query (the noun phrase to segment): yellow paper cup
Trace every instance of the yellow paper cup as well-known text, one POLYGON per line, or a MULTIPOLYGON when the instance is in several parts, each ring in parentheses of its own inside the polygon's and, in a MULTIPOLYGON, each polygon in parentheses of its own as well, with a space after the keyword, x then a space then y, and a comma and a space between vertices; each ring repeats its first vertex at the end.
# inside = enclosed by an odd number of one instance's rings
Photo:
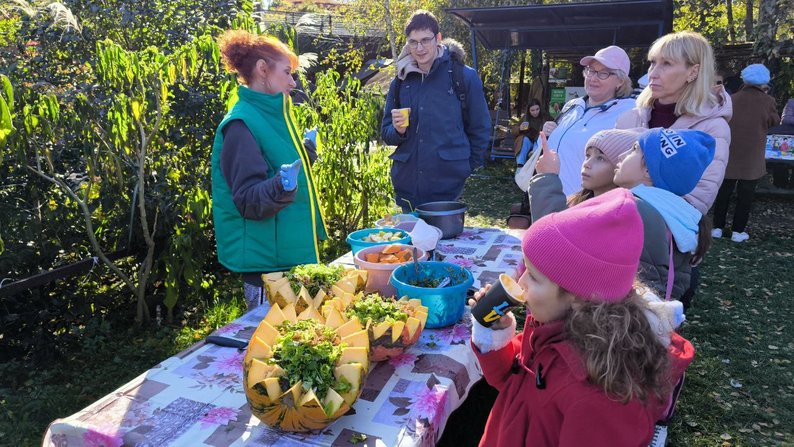
POLYGON ((397 109, 404 119, 404 126, 401 127, 408 127, 409 125, 410 108, 400 108, 402 109, 397 109))

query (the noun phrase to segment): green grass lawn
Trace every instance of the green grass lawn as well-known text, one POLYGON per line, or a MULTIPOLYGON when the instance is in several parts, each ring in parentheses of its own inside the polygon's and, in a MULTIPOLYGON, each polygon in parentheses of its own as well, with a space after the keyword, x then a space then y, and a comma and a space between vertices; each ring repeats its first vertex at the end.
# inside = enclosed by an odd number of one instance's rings
MULTIPOLYGON (((670 428, 670 446, 733 446, 794 445, 794 335, 791 286, 794 281, 794 242, 790 236, 794 224, 794 200, 763 198, 758 201, 748 231, 752 238, 747 243, 735 244, 727 239, 716 241, 701 269, 701 286, 681 332, 693 342, 698 353, 689 371, 675 421, 670 428)), ((72 414, 166 358, 205 336, 210 330, 236 318, 241 312, 237 290, 231 302, 208 303, 190 312, 179 327, 140 330, 132 329, 120 322, 99 322, 85 329, 79 346, 66 358, 56 363, 36 364, 21 359, 0 364, 0 446, 38 446, 47 425, 54 419, 72 414)), ((520 201, 520 193, 513 183, 511 163, 505 161, 492 164, 469 179, 463 199, 471 206, 466 218, 467 225, 503 227, 510 203, 520 201)), ((486 386, 478 385, 450 423, 441 445, 475 445, 495 393, 486 386)))

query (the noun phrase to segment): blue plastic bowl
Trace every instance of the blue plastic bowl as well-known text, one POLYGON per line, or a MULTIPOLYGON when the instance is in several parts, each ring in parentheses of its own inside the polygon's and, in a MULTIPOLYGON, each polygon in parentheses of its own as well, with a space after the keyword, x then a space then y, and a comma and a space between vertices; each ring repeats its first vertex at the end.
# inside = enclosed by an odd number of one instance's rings
POLYGON ((423 305, 428 307, 429 312, 426 324, 426 328, 437 328, 451 325, 459 321, 464 311, 467 298, 467 290, 472 286, 474 279, 472 274, 466 269, 458 265, 446 262, 429 261, 419 263, 418 275, 414 263, 404 264, 393 271, 389 282, 395 287, 398 297, 405 296, 421 299, 423 305), (451 278, 450 284, 442 288, 421 287, 409 284, 410 282, 432 280, 441 280, 447 277, 451 278))
POLYGON ((406 231, 394 228, 371 228, 354 231, 347 236, 346 241, 351 247, 353 255, 362 249, 373 246, 382 245, 394 244, 396 243, 409 245, 411 243, 411 239, 406 231), (381 242, 371 242, 363 240, 367 235, 380 232, 381 231, 388 231, 401 233, 404 236, 398 240, 381 242))

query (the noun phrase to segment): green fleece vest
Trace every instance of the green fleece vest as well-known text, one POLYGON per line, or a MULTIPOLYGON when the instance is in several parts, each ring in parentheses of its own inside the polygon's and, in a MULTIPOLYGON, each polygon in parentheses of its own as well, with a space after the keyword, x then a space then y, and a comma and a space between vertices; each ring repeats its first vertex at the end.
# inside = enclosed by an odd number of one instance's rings
POLYGON ((272 95, 260 93, 240 85, 238 92, 239 99, 223 119, 217 129, 212 152, 212 202, 218 258, 225 267, 234 272, 269 272, 286 270, 296 265, 319 262, 318 239, 325 239, 327 235, 308 156, 302 144, 302 138, 296 129, 292 115, 292 103, 288 96, 281 94, 272 95), (252 220, 243 218, 234 204, 232 193, 222 172, 220 163, 223 146, 223 129, 231 120, 242 120, 252 134, 269 166, 267 177, 271 178, 276 175, 281 165, 291 163, 300 158, 303 164, 298 179, 298 184, 294 201, 271 218, 260 220, 252 220))

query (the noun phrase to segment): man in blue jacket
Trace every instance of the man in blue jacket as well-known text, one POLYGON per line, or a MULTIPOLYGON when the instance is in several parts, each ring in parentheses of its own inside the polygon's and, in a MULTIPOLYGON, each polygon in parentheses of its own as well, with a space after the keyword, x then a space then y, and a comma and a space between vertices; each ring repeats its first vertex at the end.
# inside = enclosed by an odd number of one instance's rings
POLYGON ((472 171, 483 165, 490 138, 490 120, 481 82, 475 70, 463 64, 465 53, 459 42, 449 39, 442 41, 437 19, 428 11, 419 10, 412 15, 406 26, 407 43, 397 60, 397 76, 391 84, 387 97, 381 131, 382 138, 387 144, 397 146, 392 156, 391 178, 395 191, 397 204, 406 212, 427 202, 457 200, 461 194, 466 180, 472 171), (462 74, 462 80, 456 80, 455 69, 462 74), (404 116, 399 109, 410 109, 404 116))

